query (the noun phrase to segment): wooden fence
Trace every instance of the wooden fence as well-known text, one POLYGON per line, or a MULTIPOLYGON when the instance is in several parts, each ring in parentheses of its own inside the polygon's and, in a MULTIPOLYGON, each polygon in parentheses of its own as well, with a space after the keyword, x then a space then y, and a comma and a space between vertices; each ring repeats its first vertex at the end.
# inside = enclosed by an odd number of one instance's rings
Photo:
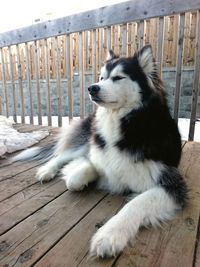
POLYGON ((142 0, 138 1, 134 0, 63 18, 0 34, 0 77, 3 87, 0 97, 0 111, 3 104, 7 117, 12 113, 15 121, 17 113, 16 106, 20 104, 22 123, 25 117, 23 81, 27 84, 29 90, 30 106, 30 122, 33 123, 33 110, 31 80, 36 80, 38 108, 38 122, 42 125, 40 82, 41 78, 46 81, 48 121, 51 126, 51 96, 50 79, 56 79, 57 86, 58 116, 58 125, 62 126, 62 100, 61 79, 67 78, 68 84, 68 100, 69 118, 73 119, 73 88, 72 81, 74 72, 79 72, 80 96, 80 116, 85 117, 84 95, 85 75, 87 71, 91 72, 93 81, 97 80, 99 70, 104 60, 108 49, 112 48, 117 53, 123 56, 130 55, 147 43, 152 44, 159 70, 162 75, 162 66, 176 66, 176 85, 174 105, 174 118, 178 120, 179 103, 180 99, 182 66, 194 66, 194 83, 191 87, 193 92, 189 139, 193 140, 196 115, 199 85, 200 59, 200 20, 199 16, 200 0, 186 0, 164 1, 154 0, 148 1, 142 0), (8 81, 12 82, 12 99, 9 99, 7 88, 8 81), (16 103, 16 81, 19 85, 20 103, 16 103), (13 102, 12 112, 9 110, 9 101, 13 102))
MULTIPOLYGON (((56 64, 58 51, 59 51, 60 63, 59 69, 61 78, 67 78, 66 49, 66 35, 62 35, 60 36, 47 38, 46 40, 40 40, 33 42, 19 44, 18 46, 4 47, 2 50, 2 61, 4 62, 5 76, 5 80, 11 80, 11 68, 13 73, 13 79, 18 80, 18 58, 20 62, 22 79, 26 80, 26 73, 27 57, 29 57, 30 65, 30 78, 35 80, 35 61, 34 50, 37 49, 39 64, 39 79, 45 79, 45 49, 48 49, 47 54, 49 62, 50 79, 56 79, 56 64)), ((106 56, 108 48, 108 38, 110 38, 109 48, 113 49, 117 54, 131 56, 139 47, 139 41, 138 31, 140 27, 139 22, 132 22, 119 25, 114 25, 109 28, 100 28, 95 30, 96 38, 96 62, 98 70, 99 70, 106 56)), ((163 45, 164 47, 162 65, 164 67, 176 67, 177 43, 178 37, 177 26, 179 22, 179 15, 173 15, 171 16, 166 16, 164 20, 164 38, 163 45)), ((183 58, 183 66, 194 66, 196 37, 197 17, 197 12, 189 12, 185 14, 183 58)), ((144 20, 144 44, 151 43, 155 56, 158 53, 157 44, 159 25, 159 18, 144 20)), ((85 71, 92 71, 92 57, 93 35, 93 30, 83 32, 84 58, 85 71)), ((79 33, 72 33, 71 39, 72 45, 72 62, 74 71, 78 71, 79 61, 79 33)), ((0 80, 2 80, 2 72, 0 72, 0 80)), ((0 62, 0 64, 0 70, 2 67, 0 62)))

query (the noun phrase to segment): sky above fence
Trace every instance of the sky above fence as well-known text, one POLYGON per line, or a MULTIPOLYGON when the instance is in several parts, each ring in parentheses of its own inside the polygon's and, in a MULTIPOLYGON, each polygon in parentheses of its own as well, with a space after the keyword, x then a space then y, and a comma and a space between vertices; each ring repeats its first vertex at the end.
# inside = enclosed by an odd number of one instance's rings
POLYGON ((75 0, 71 1, 63 0, 36 0, 32 1, 28 0, 10 0, 8 1, 3 1, 1 6, 2 10, 0 18, 0 33, 19 28, 31 25, 35 23, 53 19, 66 16, 71 14, 80 13, 78 12, 94 9, 100 7, 109 5, 121 2, 126 2, 123 0, 97 0, 93 1, 89 0, 75 0))

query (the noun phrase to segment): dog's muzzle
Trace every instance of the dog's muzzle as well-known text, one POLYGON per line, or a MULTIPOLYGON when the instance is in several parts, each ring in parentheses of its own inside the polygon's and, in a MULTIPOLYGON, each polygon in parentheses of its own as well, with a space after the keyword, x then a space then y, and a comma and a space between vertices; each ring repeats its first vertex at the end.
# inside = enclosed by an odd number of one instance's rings
POLYGON ((92 86, 88 87, 89 94, 91 95, 91 99, 96 102, 98 102, 102 101, 98 95, 99 91, 100 91, 100 87, 97 85, 90 85, 92 86))
POLYGON ((98 92, 100 91, 100 87, 97 85, 93 85, 89 87, 88 86, 88 90, 91 96, 97 96, 98 92))

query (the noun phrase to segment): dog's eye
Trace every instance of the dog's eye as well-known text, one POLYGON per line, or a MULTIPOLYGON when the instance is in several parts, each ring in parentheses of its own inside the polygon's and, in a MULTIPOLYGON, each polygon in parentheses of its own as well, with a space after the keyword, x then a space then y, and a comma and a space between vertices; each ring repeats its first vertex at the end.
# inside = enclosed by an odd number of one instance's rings
POLYGON ((126 78, 122 76, 116 76, 111 78, 113 79, 111 80, 115 81, 120 80, 126 78))
POLYGON ((103 80, 105 78, 101 77, 100 76, 100 80, 103 80))

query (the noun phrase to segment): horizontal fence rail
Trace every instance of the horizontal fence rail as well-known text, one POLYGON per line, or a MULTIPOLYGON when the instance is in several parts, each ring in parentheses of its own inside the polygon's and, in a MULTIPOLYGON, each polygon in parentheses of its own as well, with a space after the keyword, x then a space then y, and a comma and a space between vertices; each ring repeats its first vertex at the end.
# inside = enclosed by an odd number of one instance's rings
POLYGON ((193 81, 190 85, 191 91, 190 126, 189 139, 193 141, 195 125, 200 104, 198 100, 199 90, 200 56, 199 52, 200 40, 199 16, 200 0, 178 0, 172 1, 148 0, 130 1, 42 23, 0 34, 0 113, 8 116, 12 115, 14 120, 17 121, 17 115, 21 116, 21 122, 25 122, 25 117, 29 115, 30 123, 34 123, 34 116, 38 116, 38 123, 43 124, 43 116, 48 116, 48 125, 52 125, 52 116, 56 115, 58 119, 58 126, 62 126, 62 117, 67 115, 71 121, 75 115, 83 118, 95 108, 88 100, 85 90, 89 84, 97 81, 100 69, 106 57, 108 49, 112 49, 121 56, 130 56, 145 44, 151 43, 159 72, 163 78, 163 68, 170 67, 175 69, 175 87, 171 95, 172 103, 172 114, 177 122, 179 118, 183 84, 183 71, 187 68, 194 72, 193 81))

